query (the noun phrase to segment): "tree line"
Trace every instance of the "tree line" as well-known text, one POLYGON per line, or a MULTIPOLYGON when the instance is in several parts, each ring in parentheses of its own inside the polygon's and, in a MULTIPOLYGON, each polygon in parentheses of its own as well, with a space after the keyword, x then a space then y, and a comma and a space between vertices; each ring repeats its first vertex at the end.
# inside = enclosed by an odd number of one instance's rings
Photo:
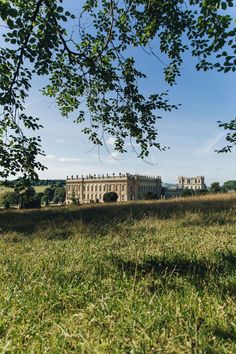
MULTIPOLYGON (((32 186, 50 186, 55 185, 59 187, 64 186, 65 184, 65 180, 61 179, 42 179, 32 180, 33 179, 29 180, 29 184, 32 186)), ((8 180, 4 181, 0 181, 0 186, 4 186, 12 188, 14 188, 22 184, 22 179, 19 178, 19 179, 8 180)))
POLYGON ((201 190, 183 189, 179 195, 183 197, 197 195, 195 196, 211 193, 226 193, 232 191, 236 191, 236 180, 231 180, 224 182, 221 186, 219 182, 215 182, 211 183, 210 187, 201 190))
POLYGON ((20 208, 40 208, 42 205, 47 206, 51 204, 64 204, 66 197, 66 190, 64 185, 58 186, 57 183, 46 188, 41 192, 36 192, 35 188, 31 186, 17 185, 12 192, 5 192, 1 197, 0 202, 4 208, 9 208, 14 206, 20 208))

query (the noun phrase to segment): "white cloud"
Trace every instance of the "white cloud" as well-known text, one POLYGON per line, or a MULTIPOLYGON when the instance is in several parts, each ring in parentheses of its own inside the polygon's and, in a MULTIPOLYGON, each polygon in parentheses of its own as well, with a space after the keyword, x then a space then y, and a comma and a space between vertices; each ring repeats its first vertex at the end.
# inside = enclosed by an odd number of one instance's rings
POLYGON ((109 155, 109 157, 114 159, 118 158, 119 154, 119 152, 115 151, 113 152, 109 155))
POLYGON ((200 148, 195 150, 195 154, 198 155, 202 156, 205 155, 209 155, 215 151, 213 150, 216 150, 217 143, 218 143, 222 140, 225 135, 225 132, 220 132, 222 133, 217 134, 214 138, 207 140, 200 148))
POLYGON ((79 162, 82 160, 79 158, 59 158, 59 161, 62 162, 79 162))
POLYGON ((106 140, 106 144, 109 145, 114 145, 115 141, 115 138, 111 136, 106 140))
POLYGON ((52 154, 48 154, 50 155, 46 155, 45 158, 49 160, 56 160, 56 156, 52 154))
POLYGON ((31 101, 27 103, 26 102, 25 108, 29 108, 30 106, 35 105, 33 104, 37 102, 37 100, 35 99, 31 101))
POLYGON ((55 139, 55 142, 62 144, 66 143, 65 142, 65 140, 61 139, 55 139))

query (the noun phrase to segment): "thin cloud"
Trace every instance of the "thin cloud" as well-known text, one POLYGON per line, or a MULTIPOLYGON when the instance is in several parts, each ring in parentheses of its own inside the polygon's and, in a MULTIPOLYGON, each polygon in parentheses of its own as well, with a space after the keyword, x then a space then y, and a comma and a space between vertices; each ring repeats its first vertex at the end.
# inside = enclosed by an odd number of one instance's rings
POLYGON ((215 148, 216 150, 217 145, 225 136, 225 132, 222 132, 218 134, 213 138, 208 140, 203 144, 203 146, 196 150, 195 149, 195 154, 198 155, 202 156, 205 155, 209 155, 214 152, 215 148))
POLYGON ((55 139, 55 142, 62 144, 66 143, 65 142, 65 140, 61 139, 55 139))
POLYGON ((106 140, 106 144, 108 145, 112 145, 112 147, 115 143, 115 138, 111 136, 106 140))
POLYGON ((35 99, 31 101, 27 103, 26 102, 25 108, 28 108, 36 103, 38 101, 35 99))
POLYGON ((50 155, 46 155, 45 158, 49 160, 56 160, 56 156, 52 154, 48 154, 50 155))
POLYGON ((81 162, 81 159, 79 158, 59 158, 59 162, 81 162))
POLYGON ((109 155, 109 157, 114 159, 118 158, 119 154, 119 152, 115 151, 113 152, 109 155))

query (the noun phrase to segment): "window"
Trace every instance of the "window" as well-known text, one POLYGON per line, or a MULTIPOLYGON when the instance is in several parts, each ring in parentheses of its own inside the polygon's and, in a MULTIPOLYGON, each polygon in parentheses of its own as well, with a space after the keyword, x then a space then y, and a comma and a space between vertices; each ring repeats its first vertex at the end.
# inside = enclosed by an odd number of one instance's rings
POLYGON ((99 191, 101 191, 101 187, 103 186, 99 185, 99 191))
POLYGON ((95 185, 95 191, 97 191, 97 185, 95 185))
POLYGON ((93 184, 91 187, 91 191, 93 191, 93 184))
POLYGON ((122 186, 122 191, 124 191, 124 183, 122 186))
POLYGON ((103 188, 104 191, 106 191, 106 185, 104 185, 103 188))
POLYGON ((87 191, 89 191, 89 184, 87 187, 87 191))
POLYGON ((87 194, 87 200, 89 200, 89 194, 87 194))

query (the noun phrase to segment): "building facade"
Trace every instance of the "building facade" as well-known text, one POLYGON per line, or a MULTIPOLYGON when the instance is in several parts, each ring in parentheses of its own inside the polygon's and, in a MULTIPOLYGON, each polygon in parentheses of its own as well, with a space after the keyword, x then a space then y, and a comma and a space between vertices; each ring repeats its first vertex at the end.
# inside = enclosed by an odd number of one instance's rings
POLYGON ((154 177, 138 175, 132 175, 127 173, 125 174, 114 175, 109 176, 109 175, 79 176, 68 178, 67 176, 66 187, 66 203, 70 205, 72 197, 78 199, 80 203, 88 203, 94 201, 103 202, 103 195, 108 192, 116 192, 118 196, 118 201, 122 202, 124 201, 141 200, 146 197, 147 193, 151 193, 155 194, 157 198, 161 197, 161 177, 154 177))
POLYGON ((188 189, 197 190, 201 190, 206 188, 204 180, 204 176, 188 177, 184 177, 182 176, 178 178, 178 184, 180 189, 188 189))

